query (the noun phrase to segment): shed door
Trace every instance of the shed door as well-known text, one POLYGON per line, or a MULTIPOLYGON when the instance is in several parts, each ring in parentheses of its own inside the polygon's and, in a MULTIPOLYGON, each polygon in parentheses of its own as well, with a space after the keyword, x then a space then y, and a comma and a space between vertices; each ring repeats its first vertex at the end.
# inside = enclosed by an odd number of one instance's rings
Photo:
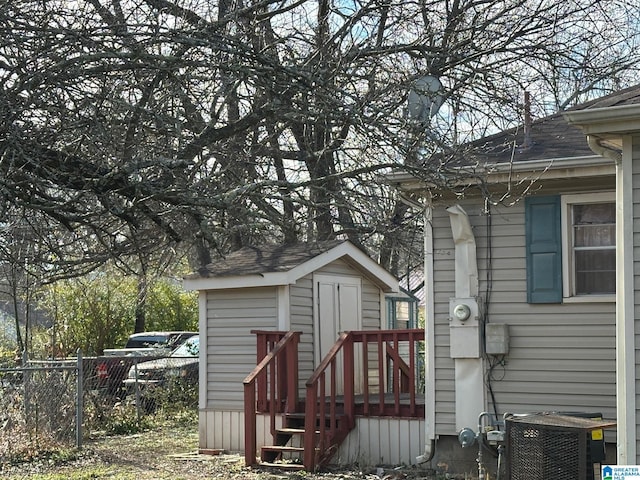
MULTIPOLYGON (((314 290, 316 310, 316 325, 317 341, 315 347, 315 353, 316 365, 318 365, 336 342, 340 333, 353 330, 361 330, 362 321, 361 314, 361 279, 357 277, 347 277, 323 275, 314 275, 314 290)), ((355 359, 355 391, 359 392, 362 381, 361 355, 356 350, 355 359)), ((338 393, 342 393, 342 375, 337 375, 337 385, 338 393)), ((337 365, 337 372, 343 372, 343 366, 341 358, 337 365)))

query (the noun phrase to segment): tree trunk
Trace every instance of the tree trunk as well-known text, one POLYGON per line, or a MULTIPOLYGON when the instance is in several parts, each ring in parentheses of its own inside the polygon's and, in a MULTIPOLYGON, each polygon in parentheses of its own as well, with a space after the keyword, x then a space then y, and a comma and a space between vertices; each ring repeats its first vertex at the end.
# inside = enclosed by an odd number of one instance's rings
POLYGON ((146 328, 146 303, 148 292, 148 285, 146 275, 138 275, 137 294, 135 313, 135 324, 134 333, 144 332, 146 328))

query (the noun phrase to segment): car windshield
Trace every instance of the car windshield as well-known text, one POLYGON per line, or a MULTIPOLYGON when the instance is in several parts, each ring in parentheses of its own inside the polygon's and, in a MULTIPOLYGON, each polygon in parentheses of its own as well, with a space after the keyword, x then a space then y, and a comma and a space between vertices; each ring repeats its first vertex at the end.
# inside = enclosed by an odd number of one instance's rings
POLYGON ((192 336, 183 344, 174 351, 171 355, 173 357, 197 357, 199 354, 199 336, 192 336))
POLYGON ((168 338, 165 336, 137 336, 139 337, 130 338, 126 344, 126 348, 147 348, 157 346, 162 346, 168 344, 168 338))

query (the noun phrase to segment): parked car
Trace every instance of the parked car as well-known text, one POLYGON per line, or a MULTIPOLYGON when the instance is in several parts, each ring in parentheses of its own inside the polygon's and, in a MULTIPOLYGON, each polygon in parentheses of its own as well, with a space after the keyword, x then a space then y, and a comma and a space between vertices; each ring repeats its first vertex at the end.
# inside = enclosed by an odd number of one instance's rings
POLYGON ((141 356, 154 358, 165 357, 187 340, 197 334, 197 332, 179 331, 170 331, 166 332, 143 332, 130 335, 124 348, 112 349, 105 349, 104 355, 96 359, 94 376, 97 388, 119 398, 123 386, 123 382, 127 377, 128 372, 131 366, 138 361, 141 356))
POLYGON ((182 388, 196 386, 198 382, 199 370, 199 335, 193 335, 167 357, 141 362, 130 367, 127 378, 123 381, 128 394, 136 395, 141 401, 143 408, 147 411, 154 410, 156 401, 158 395, 157 388, 169 388, 178 385, 182 388))
POLYGON ((169 331, 167 332, 147 332, 137 333, 130 335, 124 348, 122 349, 105 349, 104 353, 107 357, 111 355, 120 356, 123 354, 152 354, 155 349, 169 353, 188 339, 197 334, 197 332, 179 331, 169 331))

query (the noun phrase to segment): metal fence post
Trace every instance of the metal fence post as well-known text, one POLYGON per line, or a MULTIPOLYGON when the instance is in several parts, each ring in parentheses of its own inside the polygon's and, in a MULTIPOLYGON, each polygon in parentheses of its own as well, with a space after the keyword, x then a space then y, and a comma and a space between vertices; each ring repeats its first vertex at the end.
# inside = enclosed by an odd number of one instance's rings
POLYGON ((28 354, 26 348, 22 353, 23 380, 24 396, 24 408, 25 422, 28 423, 30 418, 30 412, 29 403, 30 399, 29 396, 30 392, 29 389, 30 377, 30 373, 27 369, 28 365, 28 354))
POLYGON ((141 403, 139 386, 138 381, 138 359, 135 357, 133 366, 134 370, 135 380, 134 386, 135 384, 135 395, 136 411, 138 425, 140 422, 142 414, 141 409, 141 403))
POLYGON ((76 445, 78 449, 82 448, 82 442, 83 406, 83 395, 84 391, 83 380, 83 362, 82 351, 79 347, 77 351, 77 389, 76 412, 76 445))

